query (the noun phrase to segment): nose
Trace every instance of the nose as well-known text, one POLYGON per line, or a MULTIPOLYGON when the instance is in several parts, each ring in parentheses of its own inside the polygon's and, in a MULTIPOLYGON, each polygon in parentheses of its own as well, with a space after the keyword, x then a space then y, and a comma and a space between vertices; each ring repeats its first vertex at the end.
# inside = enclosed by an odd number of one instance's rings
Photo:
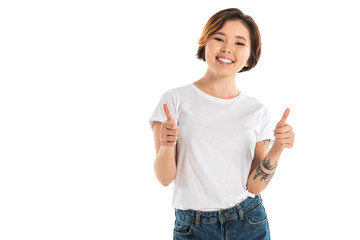
POLYGON ((227 53, 225 52, 230 53, 230 50, 225 46, 223 46, 220 51, 223 53, 227 53))

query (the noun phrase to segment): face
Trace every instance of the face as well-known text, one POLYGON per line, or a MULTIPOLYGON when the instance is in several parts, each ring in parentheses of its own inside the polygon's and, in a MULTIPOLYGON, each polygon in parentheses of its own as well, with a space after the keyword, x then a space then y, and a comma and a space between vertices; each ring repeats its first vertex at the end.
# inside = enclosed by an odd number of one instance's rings
POLYGON ((242 68, 247 66, 247 61, 250 55, 250 34, 248 30, 243 23, 239 20, 233 20, 231 21, 227 21, 224 26, 212 35, 205 47, 205 58, 208 65, 209 69, 219 75, 224 76, 236 75, 242 68))

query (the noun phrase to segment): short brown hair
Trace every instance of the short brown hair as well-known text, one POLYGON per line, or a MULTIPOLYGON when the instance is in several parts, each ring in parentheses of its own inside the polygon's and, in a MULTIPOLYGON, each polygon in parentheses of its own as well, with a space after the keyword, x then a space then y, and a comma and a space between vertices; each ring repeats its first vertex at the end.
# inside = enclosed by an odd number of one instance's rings
POLYGON ((246 26, 250 33, 250 38, 251 46, 250 55, 248 61, 248 67, 243 67, 238 73, 248 71, 254 67, 255 67, 259 59, 261 52, 261 38, 259 30, 257 25, 253 19, 250 16, 246 15, 240 10, 236 8, 229 8, 220 11, 215 14, 209 19, 204 28, 201 36, 198 43, 199 45, 198 51, 196 55, 201 60, 205 61, 205 46, 210 39, 213 34, 223 27, 226 22, 232 20, 239 20, 246 26))

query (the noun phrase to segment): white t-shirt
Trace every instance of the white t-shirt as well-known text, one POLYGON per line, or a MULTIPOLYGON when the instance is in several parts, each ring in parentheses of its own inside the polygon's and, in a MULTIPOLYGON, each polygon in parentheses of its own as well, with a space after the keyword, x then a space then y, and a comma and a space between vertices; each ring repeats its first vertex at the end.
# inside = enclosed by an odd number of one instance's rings
POLYGON ((177 172, 173 187, 173 207, 185 210, 189 209, 205 211, 215 211, 231 207, 248 197, 254 197, 254 194, 247 191, 246 185, 254 154, 256 142, 274 138, 268 109, 256 99, 247 96, 243 93, 231 99, 222 99, 207 94, 191 83, 165 92, 162 97, 149 121, 152 129, 153 121, 163 122, 167 119, 162 106, 166 102, 179 128, 177 147, 177 172))

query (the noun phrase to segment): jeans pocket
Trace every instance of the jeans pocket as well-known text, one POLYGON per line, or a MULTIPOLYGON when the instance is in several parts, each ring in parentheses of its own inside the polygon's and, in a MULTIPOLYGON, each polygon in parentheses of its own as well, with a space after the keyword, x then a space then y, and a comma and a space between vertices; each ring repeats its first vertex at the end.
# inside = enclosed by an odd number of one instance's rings
POLYGON ((244 214, 244 217, 247 223, 251 226, 259 226, 266 223, 268 221, 266 212, 262 204, 261 203, 249 211, 244 214))
POLYGON ((193 224, 190 222, 184 221, 177 218, 175 221, 174 231, 174 235, 179 236, 184 236, 182 237, 190 236, 193 232, 193 224))

